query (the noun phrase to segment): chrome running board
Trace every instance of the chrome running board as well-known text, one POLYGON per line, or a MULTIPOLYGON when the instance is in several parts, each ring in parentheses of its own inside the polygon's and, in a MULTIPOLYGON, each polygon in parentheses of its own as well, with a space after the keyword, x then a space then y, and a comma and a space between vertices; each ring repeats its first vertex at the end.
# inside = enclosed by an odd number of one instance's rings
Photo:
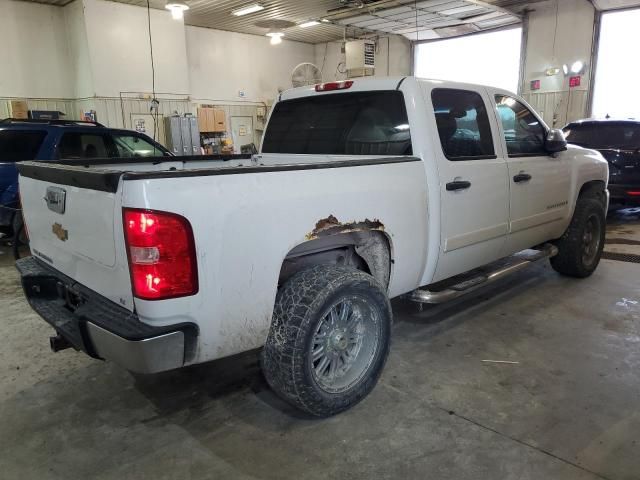
MULTIPOLYGON (((521 270, 540 260, 555 256, 558 252, 557 246, 546 244, 537 249, 526 249, 511 256, 475 270, 473 274, 466 276, 458 276, 453 278, 460 278, 460 281, 441 289, 428 290, 427 287, 415 290, 407 295, 409 300, 423 304, 439 304, 455 299, 521 270)), ((436 289, 438 284, 428 286, 436 289)))

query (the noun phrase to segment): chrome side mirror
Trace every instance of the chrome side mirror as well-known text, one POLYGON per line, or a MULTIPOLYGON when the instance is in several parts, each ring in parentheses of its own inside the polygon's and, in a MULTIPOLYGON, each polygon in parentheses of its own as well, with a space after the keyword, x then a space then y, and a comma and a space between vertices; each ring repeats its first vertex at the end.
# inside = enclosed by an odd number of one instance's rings
POLYGON ((545 140, 545 148, 547 152, 552 153, 556 153, 567 150, 567 142, 565 138, 564 133, 559 129, 550 129, 545 140))

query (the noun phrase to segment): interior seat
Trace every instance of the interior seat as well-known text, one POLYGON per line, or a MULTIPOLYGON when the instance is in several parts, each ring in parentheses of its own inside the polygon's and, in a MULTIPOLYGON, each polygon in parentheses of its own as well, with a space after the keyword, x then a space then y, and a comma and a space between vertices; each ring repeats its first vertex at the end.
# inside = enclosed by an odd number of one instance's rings
POLYGON ((473 157, 482 155, 482 149, 478 139, 474 138, 465 137, 463 132, 458 128, 458 123, 457 118, 461 118, 453 112, 437 113, 436 120, 443 149, 446 155, 452 158, 473 157))
POLYGON ((92 144, 87 144, 84 151, 84 158, 97 158, 98 156, 98 151, 96 146, 92 144))
POLYGON ((386 155, 390 156, 411 154, 411 140, 409 131, 397 131, 394 125, 390 124, 386 114, 376 109, 368 109, 361 113, 348 134, 345 147, 345 153, 349 155, 386 155))

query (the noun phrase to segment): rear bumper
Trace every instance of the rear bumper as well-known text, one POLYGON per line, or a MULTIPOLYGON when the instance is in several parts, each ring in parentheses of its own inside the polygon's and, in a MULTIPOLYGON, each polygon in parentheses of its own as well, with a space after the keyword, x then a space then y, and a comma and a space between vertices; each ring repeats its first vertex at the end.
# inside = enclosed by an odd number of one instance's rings
POLYGON ((631 191, 636 192, 640 192, 640 185, 628 185, 612 184, 610 183, 608 187, 612 204, 640 205, 640 195, 632 195, 628 193, 631 191))
POLYGON ((155 373, 182 367, 194 351, 198 330, 195 324, 185 323, 161 327, 154 327, 140 321, 135 313, 125 309, 77 283, 34 257, 18 260, 16 266, 21 275, 23 290, 32 308, 77 350, 81 350, 93 357, 112 361, 128 370, 139 373, 155 373))

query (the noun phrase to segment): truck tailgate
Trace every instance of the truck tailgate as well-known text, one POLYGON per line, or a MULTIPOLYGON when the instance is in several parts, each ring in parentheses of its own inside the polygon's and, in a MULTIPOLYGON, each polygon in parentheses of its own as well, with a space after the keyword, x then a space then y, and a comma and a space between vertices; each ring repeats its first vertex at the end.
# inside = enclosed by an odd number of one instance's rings
MULTIPOLYGON (((28 177, 21 173, 20 180, 21 198, 32 254, 62 273, 88 288, 121 305, 133 310, 133 301, 122 230, 121 193, 115 188, 110 191, 97 185, 92 188, 74 186, 72 181, 58 182, 50 175, 34 175, 32 171, 28 177)), ((34 167, 46 170, 54 167, 34 167)))

